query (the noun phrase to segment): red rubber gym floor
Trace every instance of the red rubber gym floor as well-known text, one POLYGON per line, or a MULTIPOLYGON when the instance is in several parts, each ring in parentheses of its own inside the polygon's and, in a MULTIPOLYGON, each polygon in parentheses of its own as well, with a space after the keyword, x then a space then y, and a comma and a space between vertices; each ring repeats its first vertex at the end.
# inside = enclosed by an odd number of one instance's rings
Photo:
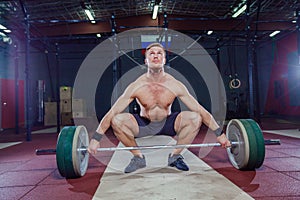
MULTIPOLYGON (((35 149, 55 148, 57 136, 55 133, 32 134, 32 141, 26 143, 24 131, 20 134, 16 135, 13 130, 0 131, 0 143, 23 141, 21 143, 0 150, 0 199, 6 200, 25 199, 35 199, 39 200, 44 199, 92 199, 93 196, 99 184, 99 181, 113 152, 101 152, 101 162, 90 155, 88 171, 84 177, 77 179, 71 179, 67 180, 61 177, 58 172, 56 166, 55 155, 35 156, 35 149)), ((291 200, 300 199, 300 139, 267 133, 264 132, 264 139, 280 139, 282 145, 266 146, 266 156, 263 166, 255 171, 241 171, 237 170, 229 163, 226 151, 218 147, 213 148, 203 159, 209 165, 250 195, 255 199, 272 200, 286 199, 291 200)), ((267 118, 262 120, 260 125, 263 130, 288 129, 300 129, 300 123, 287 120, 279 120, 267 118)), ((118 142, 112 133, 107 133, 108 138, 112 143, 117 144, 118 142)), ((203 129, 193 143, 198 143, 203 141, 203 129)), ((199 148, 190 149, 194 154, 199 155, 199 148)), ((35 129, 43 128, 45 127, 35 127, 35 129)), ((102 145, 106 141, 101 141, 102 145)))

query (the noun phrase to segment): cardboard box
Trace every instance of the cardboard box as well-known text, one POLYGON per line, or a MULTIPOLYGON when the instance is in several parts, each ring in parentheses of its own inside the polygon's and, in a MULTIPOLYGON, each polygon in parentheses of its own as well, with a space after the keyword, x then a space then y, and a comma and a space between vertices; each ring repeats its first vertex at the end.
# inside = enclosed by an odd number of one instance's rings
POLYGON ((57 125, 57 116, 55 112, 55 114, 53 113, 48 114, 50 113, 44 115, 44 125, 46 126, 50 126, 57 125))
POLYGON ((47 126, 52 126, 57 124, 57 103, 55 102, 45 102, 44 105, 44 125, 47 126))
POLYGON ((85 112, 73 112, 73 118, 79 118, 86 117, 87 116, 85 112))
POLYGON ((45 111, 45 115, 51 114, 55 114, 56 116, 57 110, 57 103, 55 102, 45 102, 44 105, 45 111))
POLYGON ((57 124, 57 115, 45 115, 44 118, 44 126, 53 126, 57 124))
POLYGON ((60 100, 71 99, 72 99, 72 87, 65 86, 61 86, 60 89, 60 100))
POLYGON ((60 112, 63 113, 72 112, 72 103, 71 99, 63 99, 65 100, 61 100, 60 103, 60 112))
POLYGON ((71 112, 67 112, 65 113, 61 113, 61 125, 65 126, 66 125, 72 125, 74 124, 73 121, 72 113, 71 112))
POLYGON ((86 112, 86 107, 85 100, 83 99, 73 99, 72 104, 72 111, 75 112, 86 112))

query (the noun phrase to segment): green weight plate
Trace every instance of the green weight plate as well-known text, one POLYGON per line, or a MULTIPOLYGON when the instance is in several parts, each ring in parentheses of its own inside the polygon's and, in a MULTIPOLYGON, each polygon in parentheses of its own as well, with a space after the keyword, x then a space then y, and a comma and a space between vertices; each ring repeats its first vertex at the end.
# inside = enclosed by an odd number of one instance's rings
POLYGON ((240 119, 246 131, 248 137, 249 149, 249 158, 247 166, 242 170, 254 170, 256 165, 257 159, 257 154, 258 150, 257 149, 257 145, 255 133, 250 124, 246 119, 240 119))
POLYGON ((257 123, 253 120, 251 119, 247 119, 248 123, 250 124, 252 128, 254 133, 255 133, 257 146, 257 159, 256 163, 255 168, 257 168, 261 167, 264 161, 265 155, 265 147, 263 134, 261 129, 257 123))
POLYGON ((64 143, 67 130, 68 129, 63 129, 59 134, 57 139, 56 150, 56 161, 58 170, 61 175, 61 176, 65 177, 66 173, 65 174, 65 169, 64 150, 64 143))
POLYGON ((86 172, 88 166, 89 156, 89 155, 87 151, 77 151, 78 148, 87 148, 89 144, 89 139, 87 131, 85 127, 83 126, 77 126, 77 127, 74 134, 73 145, 72 150, 73 148, 72 154, 73 168, 75 172, 75 173, 78 177, 83 176, 86 172))
POLYGON ((73 142, 74 135, 76 128, 75 126, 67 126, 62 129, 58 137, 58 139, 56 149, 56 156, 57 166, 60 173, 63 177, 70 178, 74 178, 78 177, 73 167, 72 153, 73 149, 72 150, 73 142))
POLYGON ((232 142, 237 142, 238 144, 237 145, 233 145, 231 148, 227 149, 228 156, 231 163, 235 168, 240 169, 244 169, 247 167, 250 155, 248 137, 246 130, 241 121, 236 119, 231 119, 233 120, 230 120, 227 126, 226 133, 228 139, 232 142))

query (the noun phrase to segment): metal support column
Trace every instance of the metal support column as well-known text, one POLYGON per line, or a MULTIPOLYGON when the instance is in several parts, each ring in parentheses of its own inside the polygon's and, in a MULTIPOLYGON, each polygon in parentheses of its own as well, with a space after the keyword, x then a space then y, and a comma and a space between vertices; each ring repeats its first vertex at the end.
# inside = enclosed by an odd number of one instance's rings
POLYGON ((296 11, 296 15, 297 19, 296 24, 297 30, 296 28, 297 40, 298 56, 298 63, 300 66, 300 9, 299 7, 296 11))
POLYGON ((32 98, 31 92, 30 77, 29 62, 30 42, 30 27, 29 16, 25 7, 22 0, 19 0, 20 5, 21 5, 24 16, 26 33, 25 34, 26 39, 25 50, 25 80, 26 88, 25 95, 26 101, 25 99, 26 113, 26 141, 32 141, 31 136, 32 120, 32 116, 31 114, 33 110, 32 109, 31 96, 32 98))
MULTIPOLYGON (((298 52, 298 65, 300 65, 300 9, 299 7, 296 11, 296 16, 297 18, 296 25, 297 23, 296 28, 297 26, 296 30, 297 38, 297 42, 298 46, 297 44, 298 52)), ((299 131, 300 129, 300 128, 298 129, 299 131)))
POLYGON ((256 39, 256 34, 252 43, 252 49, 251 49, 253 57, 253 90, 254 98, 253 96, 254 112, 254 119, 258 122, 260 122, 261 118, 261 113, 259 99, 259 87, 258 80, 259 82, 258 75, 257 57, 256 48, 256 43, 255 45, 256 39))
MULTIPOLYGON (((260 100, 259 81, 258 76, 258 72, 257 53, 257 47, 256 43, 257 39, 258 23, 257 22, 256 25, 253 42, 253 61, 254 65, 253 66, 254 79, 254 83, 255 99, 254 97, 255 103, 255 110, 254 114, 256 121, 260 123, 261 121, 261 113, 260 100)), ((259 16, 261 8, 261 4, 262 2, 263 1, 259 0, 256 2, 257 6, 257 10, 256 21, 258 22, 259 20, 259 16)))
POLYGON ((32 114, 31 114, 33 110, 32 109, 32 103, 31 97, 32 99, 31 90, 31 86, 29 65, 29 61, 30 43, 30 29, 29 16, 30 15, 26 14, 25 23, 26 21, 26 36, 25 55, 25 67, 26 85, 26 131, 26 139, 27 141, 31 141, 32 140, 31 136, 32 122, 32 114))
POLYGON ((163 16, 164 18, 163 26, 164 28, 165 46, 166 52, 166 56, 167 66, 169 66, 169 50, 168 52, 169 47, 168 44, 169 46, 168 42, 169 44, 168 38, 169 40, 168 36, 169 38, 168 33, 168 25, 167 14, 165 11, 163 16))
MULTIPOLYGON (((215 118, 216 118, 218 124, 222 127, 224 124, 225 123, 220 120, 221 118, 222 120, 222 116, 219 116, 218 113, 223 113, 220 110, 226 108, 227 111, 226 97, 224 97, 223 98, 221 90, 222 91, 221 87, 222 83, 221 83, 220 79, 216 79, 218 80, 218 88, 219 100, 220 104, 219 106, 219 112, 216 112, 215 118)), ((216 57, 217 67, 219 71, 221 77, 221 69, 220 52, 220 38, 217 38, 216 43, 216 57)))
MULTIPOLYGON (((112 41, 115 47, 113 52, 114 54, 114 60, 112 64, 113 72, 113 87, 115 87, 117 83, 119 77, 118 60, 119 59, 118 56, 119 45, 117 40, 116 27, 115 17, 113 14, 111 17, 112 35, 113 33, 112 41)), ((115 93, 113 95, 115 101, 118 98, 120 90, 117 88, 115 89, 115 93)))
POLYGON ((254 97, 253 78, 253 66, 254 68, 253 59, 253 44, 251 35, 250 24, 251 20, 250 15, 250 10, 251 0, 248 0, 247 2, 246 17, 246 44, 247 58, 248 76, 248 81, 249 97, 248 101, 249 105, 249 117, 252 118, 254 117, 254 97))
POLYGON ((60 75, 59 58, 59 50, 58 43, 55 43, 56 53, 55 52, 56 58, 56 99, 57 105, 56 103, 57 107, 56 106, 57 114, 57 133, 61 132, 60 131, 60 123, 61 125, 60 121, 61 117, 60 112, 60 75))
POLYGON ((15 75, 14 79, 15 85, 15 130, 16 134, 19 134, 19 69, 18 65, 19 55, 17 49, 18 51, 18 47, 17 44, 14 44, 14 48, 15 62, 15 75))
POLYGON ((221 70, 221 68, 220 64, 221 66, 220 62, 221 64, 220 59, 220 38, 217 38, 216 52, 217 60, 217 67, 221 74, 220 68, 221 70))

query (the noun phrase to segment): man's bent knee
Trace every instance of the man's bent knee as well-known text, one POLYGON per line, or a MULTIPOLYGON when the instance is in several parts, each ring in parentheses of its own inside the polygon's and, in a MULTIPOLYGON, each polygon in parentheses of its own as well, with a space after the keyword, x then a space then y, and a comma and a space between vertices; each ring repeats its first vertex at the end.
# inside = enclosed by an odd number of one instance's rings
POLYGON ((176 129, 179 130, 183 127, 187 126, 191 128, 192 129, 200 129, 200 127, 202 123, 202 119, 200 115, 201 114, 195 113, 197 112, 188 111, 184 111, 180 113, 177 120, 176 121, 176 129))
POLYGON ((114 116, 111 121, 111 126, 115 133, 123 132, 121 131, 124 130, 130 130, 134 132, 137 132, 138 130, 138 126, 136 122, 135 121, 134 117, 129 113, 122 113, 114 116))
POLYGON ((200 127, 202 123, 202 118, 199 113, 193 112, 189 112, 188 114, 191 125, 192 125, 196 128, 200 128, 200 127))
POLYGON ((131 114, 127 113, 121 113, 116 115, 112 118, 111 125, 113 129, 116 128, 121 128, 126 125, 130 125, 131 121, 132 117, 131 119, 131 114))
POLYGON ((125 121, 126 116, 123 115, 125 114, 118 114, 116 115, 112 118, 111 123, 112 128, 115 128, 120 127, 124 124, 126 120, 125 121))

